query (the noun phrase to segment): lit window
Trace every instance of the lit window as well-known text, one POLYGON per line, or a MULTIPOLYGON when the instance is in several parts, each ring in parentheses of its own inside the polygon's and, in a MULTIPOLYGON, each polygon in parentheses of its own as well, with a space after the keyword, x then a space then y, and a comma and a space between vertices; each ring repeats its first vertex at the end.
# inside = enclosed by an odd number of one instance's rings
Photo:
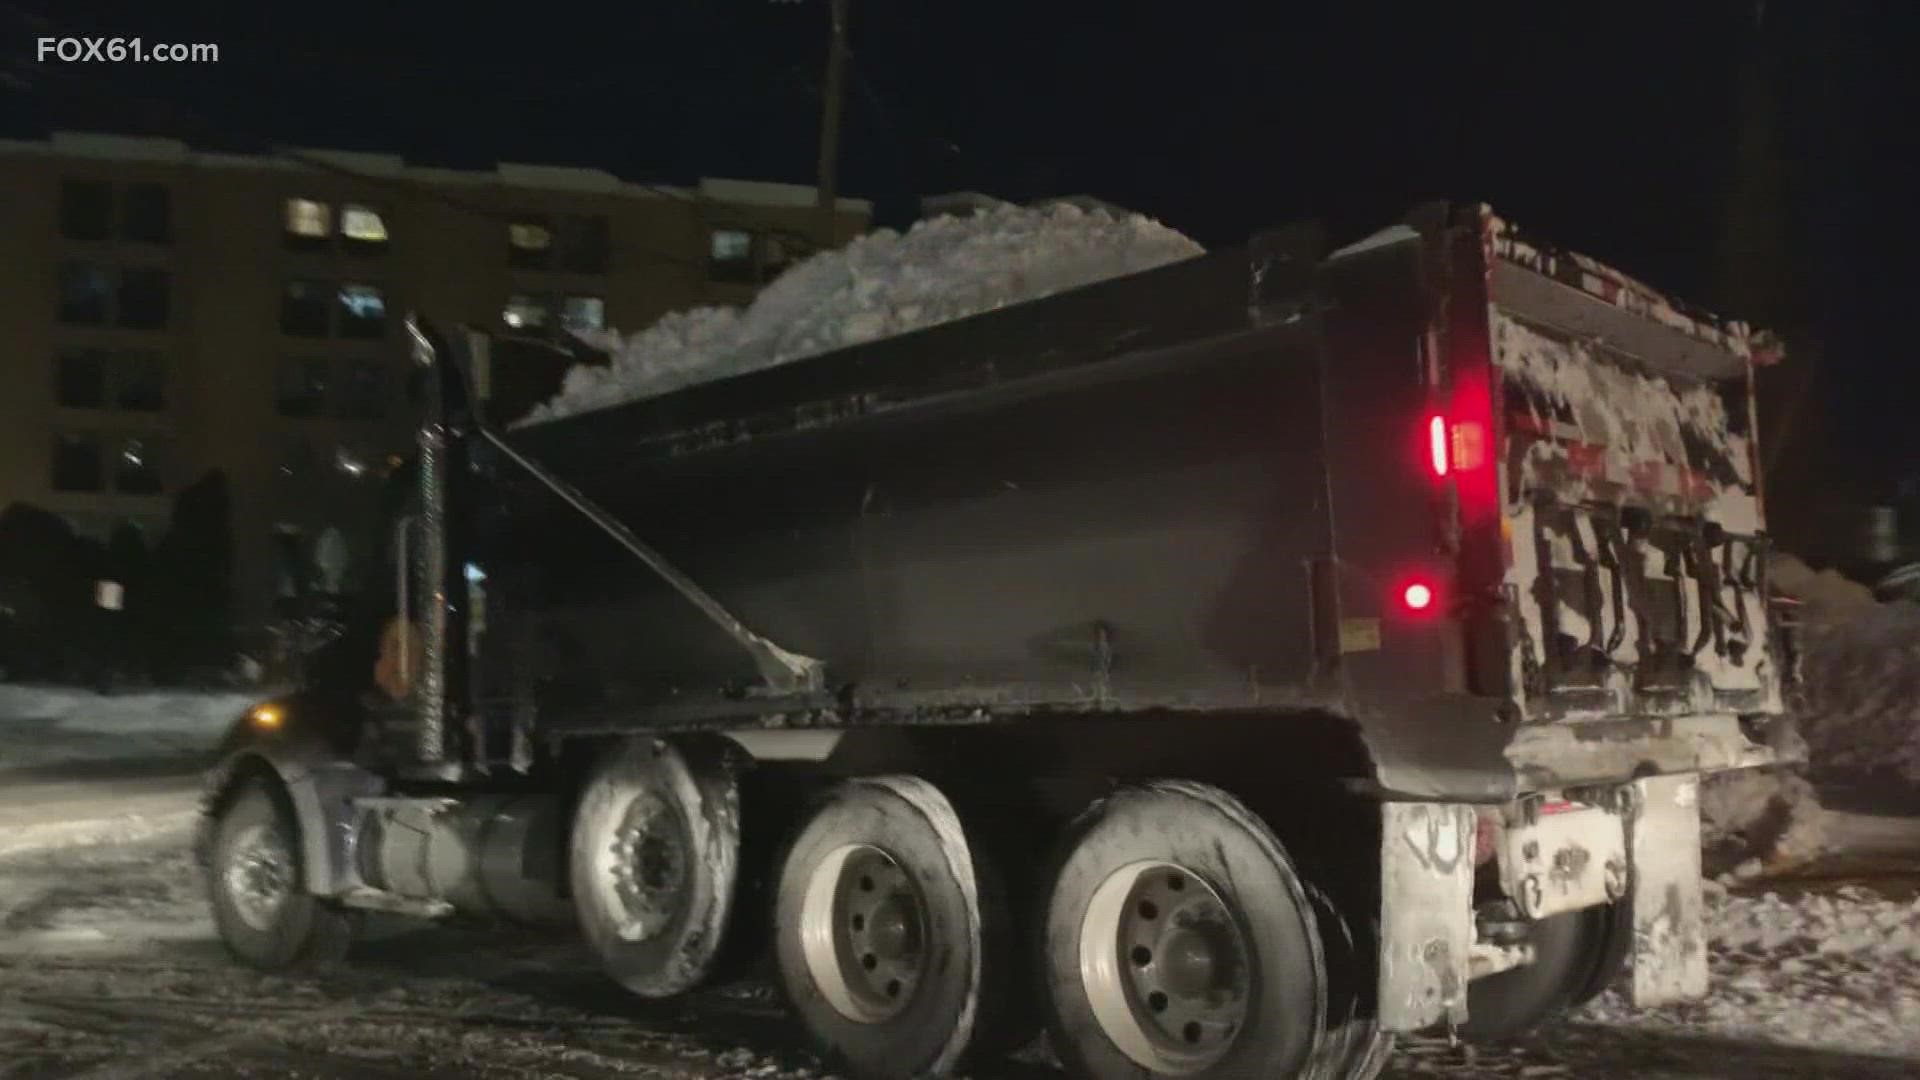
POLYGON ((544 268, 548 264, 554 239, 551 227, 545 219, 528 217, 508 224, 509 264, 516 268, 544 268))
POLYGON ((92 434, 65 433, 54 436, 52 467, 52 487, 60 491, 100 491, 104 484, 99 438, 92 434))
POLYGON ((710 236, 709 275, 712 280, 733 283, 751 283, 757 278, 753 257, 753 235, 744 229, 714 229, 710 236))
POLYGON ((605 329, 605 303, 603 298, 595 296, 574 295, 565 298, 561 318, 562 328, 571 331, 584 331, 605 329))
POLYGON ((156 329, 167 326, 170 288, 170 275, 166 270, 154 268, 126 268, 121 273, 119 292, 118 324, 123 327, 143 329, 156 329))
POLYGON ((551 314, 549 301, 544 297, 516 294, 509 297, 503 309, 503 321, 507 327, 514 329, 541 329, 547 326, 551 314))
POLYGON ((61 321, 67 323, 95 325, 108 323, 113 289, 112 278, 108 268, 88 263, 65 263, 60 267, 59 282, 60 286, 59 313, 61 321))
POLYGON ((99 408, 106 404, 106 358, 103 350, 89 349, 64 350, 56 357, 56 401, 58 405, 70 408, 99 408))
POLYGON ((366 473, 367 467, 362 459, 343 446, 337 446, 334 452, 334 466, 337 471, 350 478, 358 479, 366 473))
POLYGON ((129 438, 121 444, 114 463, 114 489, 129 494, 158 494, 162 489, 162 483, 158 448, 146 439, 129 438))
POLYGON ((381 214, 373 208, 360 204, 348 203, 343 206, 341 212, 341 234, 349 241, 350 249, 368 252, 383 250, 389 238, 387 228, 381 214))
POLYGON ((285 205, 285 231, 289 243, 299 246, 308 246, 325 241, 332 233, 332 209, 327 203, 301 198, 289 198, 285 205))
POLYGON ((378 338, 385 334, 387 310, 383 291, 376 286, 361 284, 343 284, 337 292, 340 312, 339 336, 347 338, 378 338))
POLYGON ((283 292, 280 321, 282 334, 301 337, 326 337, 329 331, 329 312, 332 289, 326 283, 309 280, 294 280, 286 283, 283 292))

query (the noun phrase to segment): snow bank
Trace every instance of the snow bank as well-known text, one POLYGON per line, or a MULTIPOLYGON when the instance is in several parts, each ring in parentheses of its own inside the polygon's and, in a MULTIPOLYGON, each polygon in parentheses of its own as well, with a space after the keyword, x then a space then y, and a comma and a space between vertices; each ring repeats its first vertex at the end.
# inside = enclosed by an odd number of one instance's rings
POLYGON ((0 770, 54 764, 139 759, 211 752, 229 725, 259 698, 248 694, 163 691, 104 695, 78 688, 0 684, 0 770))
POLYGON ((1843 613, 1831 613, 1810 605, 1803 623, 1803 670, 1806 705, 1799 722, 1816 767, 1893 772, 1906 781, 1920 784, 1920 606, 1901 601, 1843 613))
POLYGON ((1182 234, 1145 216, 1056 204, 1038 209, 1004 205, 967 217, 943 216, 920 221, 903 234, 882 229, 800 263, 765 288, 747 308, 711 307, 672 314, 626 339, 611 331, 589 340, 613 354, 610 366, 579 365, 569 371, 560 394, 532 411, 522 423, 545 421, 652 396, 692 384, 773 366, 810 355, 910 331, 1196 256, 1203 248, 1182 234))

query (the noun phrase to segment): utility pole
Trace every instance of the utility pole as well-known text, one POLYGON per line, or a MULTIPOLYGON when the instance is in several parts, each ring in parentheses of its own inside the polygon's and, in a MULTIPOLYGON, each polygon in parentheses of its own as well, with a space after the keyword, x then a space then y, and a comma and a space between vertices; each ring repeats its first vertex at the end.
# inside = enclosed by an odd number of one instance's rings
POLYGON ((837 198, 837 177, 845 63, 848 53, 846 32, 849 0, 830 0, 830 32, 821 117, 817 179, 817 208, 820 219, 820 240, 823 250, 835 246, 837 198))

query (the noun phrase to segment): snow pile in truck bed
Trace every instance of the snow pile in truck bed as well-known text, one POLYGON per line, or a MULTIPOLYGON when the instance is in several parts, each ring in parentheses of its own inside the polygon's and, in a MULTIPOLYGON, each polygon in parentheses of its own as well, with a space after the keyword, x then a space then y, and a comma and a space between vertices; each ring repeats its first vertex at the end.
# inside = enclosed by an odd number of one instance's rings
POLYGON ((521 423, 549 420, 610 406, 957 319, 1110 278, 1134 273, 1201 254, 1203 249, 1188 237, 1150 218, 1056 204, 1042 208, 1000 206, 969 217, 937 217, 918 222, 903 234, 883 229, 803 261, 767 286, 747 308, 710 307, 672 314, 624 340, 610 331, 593 342, 612 353, 611 366, 574 366, 557 397, 533 410, 521 423))

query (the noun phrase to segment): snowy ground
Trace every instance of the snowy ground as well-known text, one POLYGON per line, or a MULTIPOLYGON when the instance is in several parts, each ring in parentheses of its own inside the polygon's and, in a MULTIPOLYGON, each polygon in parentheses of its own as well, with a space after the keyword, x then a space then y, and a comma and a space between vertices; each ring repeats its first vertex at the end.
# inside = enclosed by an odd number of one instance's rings
POLYGON ((178 691, 101 694, 74 688, 0 684, 0 772, 80 762, 174 759, 197 764, 210 751, 224 731, 259 696, 178 691))

